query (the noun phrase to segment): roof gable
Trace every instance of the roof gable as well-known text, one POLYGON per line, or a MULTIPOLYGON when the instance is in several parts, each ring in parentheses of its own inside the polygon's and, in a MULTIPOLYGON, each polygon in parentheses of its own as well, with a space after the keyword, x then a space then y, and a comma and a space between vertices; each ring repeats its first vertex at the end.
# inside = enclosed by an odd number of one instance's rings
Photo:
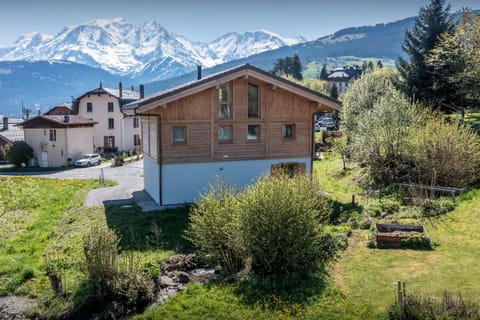
POLYGON ((80 116, 76 115, 40 115, 27 120, 17 125, 22 126, 25 128, 59 128, 82 127, 92 127, 99 122, 80 116))
POLYGON ((247 64, 241 66, 225 70, 219 73, 213 74, 198 80, 151 95, 124 106, 124 110, 130 110, 144 112, 177 100, 241 77, 251 77, 271 84, 276 87, 280 88, 335 110, 340 110, 341 106, 339 102, 332 99, 315 91, 285 79, 273 75, 265 71, 247 64))

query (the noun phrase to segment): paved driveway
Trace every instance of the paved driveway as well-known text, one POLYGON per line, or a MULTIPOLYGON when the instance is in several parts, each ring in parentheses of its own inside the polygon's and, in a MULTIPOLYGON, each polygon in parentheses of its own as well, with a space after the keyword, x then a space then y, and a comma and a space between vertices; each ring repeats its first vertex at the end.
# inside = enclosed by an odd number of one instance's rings
POLYGON ((143 160, 129 163, 119 167, 111 167, 110 164, 103 164, 99 166, 72 169, 70 170, 55 172, 21 173, 5 173, 1 175, 23 175, 52 178, 69 179, 98 179, 102 172, 106 179, 116 181, 119 185, 111 187, 95 189, 89 192, 86 201, 86 206, 96 206, 114 204, 125 204, 134 202, 141 206, 144 211, 160 210, 161 209, 144 190, 143 171, 143 160))

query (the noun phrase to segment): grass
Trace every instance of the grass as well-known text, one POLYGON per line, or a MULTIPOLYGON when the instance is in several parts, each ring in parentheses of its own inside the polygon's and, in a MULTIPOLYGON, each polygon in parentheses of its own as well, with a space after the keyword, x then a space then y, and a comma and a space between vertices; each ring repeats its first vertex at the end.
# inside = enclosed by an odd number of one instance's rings
POLYGON ((72 165, 59 167, 28 167, 16 168, 12 165, 8 167, 6 166, 0 168, 0 172, 6 173, 9 172, 17 172, 15 173, 24 172, 30 173, 33 172, 54 172, 70 170, 75 168, 76 167, 72 165))
POLYGON ((93 180, 70 180, 24 177, 0 177, 0 203, 9 195, 20 200, 3 215, 0 211, 0 295, 24 295, 44 301, 48 301, 48 308, 54 309, 38 311, 46 317, 55 317, 71 304, 70 299, 52 302, 52 293, 46 271, 46 265, 54 265, 61 275, 65 293, 71 295, 76 291, 84 275, 79 271, 79 264, 81 260, 83 236, 94 226, 104 224, 117 232, 122 239, 122 249, 134 252, 145 266, 159 266, 159 262, 181 250, 188 250, 188 244, 182 237, 182 230, 186 228, 188 208, 180 208, 158 212, 142 213, 138 206, 85 207, 84 203, 87 194, 91 189, 114 185, 110 180, 104 186, 93 180), (10 194, 6 188, 13 189, 10 194))
MULTIPOLYGON (((440 298, 444 291, 461 292, 466 299, 480 297, 480 273, 476 271, 480 263, 480 235, 478 231, 480 224, 480 191, 474 190, 463 196, 456 210, 441 217, 419 222, 425 223, 429 234, 437 245, 430 251, 367 248, 368 231, 354 230, 349 240, 349 246, 329 265, 327 278, 317 282, 311 281, 293 288, 291 292, 278 291, 265 285, 245 282, 234 284, 219 282, 205 286, 189 285, 186 291, 171 298, 163 305, 149 310, 135 319, 338 319, 386 319, 385 312, 395 299, 396 281, 407 281, 407 291, 440 298)), ((188 222, 188 207, 158 212, 144 213, 136 206, 84 207, 87 191, 100 186, 96 181, 10 177, 1 179, 3 184, 9 179, 22 190, 17 196, 36 201, 26 201, 0 218, 0 295, 17 294, 35 297, 48 302, 41 314, 54 318, 71 306, 72 300, 53 300, 45 270, 44 255, 47 261, 61 266, 66 291, 72 293, 84 276, 78 270, 84 234, 94 225, 106 224, 120 235, 122 250, 136 253, 145 267, 157 266, 160 261, 180 251, 192 250, 182 236, 188 222)), ((351 164, 343 173, 341 159, 328 155, 324 160, 314 161, 314 170, 324 189, 334 201, 338 211, 360 210, 367 205, 364 197, 358 196, 359 207, 351 207, 351 194, 362 194, 357 182, 361 169, 351 164)), ((338 226, 334 228, 349 233, 349 227, 338 226)))

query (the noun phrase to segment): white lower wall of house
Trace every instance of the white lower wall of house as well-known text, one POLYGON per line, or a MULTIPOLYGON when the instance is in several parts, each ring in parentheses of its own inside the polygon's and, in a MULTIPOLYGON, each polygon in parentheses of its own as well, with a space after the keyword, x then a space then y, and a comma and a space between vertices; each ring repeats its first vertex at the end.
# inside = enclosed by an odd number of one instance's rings
POLYGON ((156 203, 160 203, 160 165, 154 161, 149 158, 144 156, 143 158, 144 172, 144 187, 146 191, 152 198, 156 203))
MULTIPOLYGON (((209 185, 219 179, 225 180, 238 187, 243 187, 254 182, 263 174, 270 174, 271 165, 288 162, 292 162, 305 163, 307 172, 311 171, 311 158, 291 158, 289 159, 280 159, 237 161, 214 162, 183 164, 171 164, 163 165, 162 170, 162 191, 163 205, 191 203, 198 199, 201 194, 207 191, 209 185)), ((152 191, 154 183, 149 181, 159 177, 158 173, 154 173, 154 169, 149 162, 148 172, 145 166, 145 187, 148 192, 147 185, 152 185, 152 191)), ((149 192, 150 195, 157 201, 153 194, 149 192)))

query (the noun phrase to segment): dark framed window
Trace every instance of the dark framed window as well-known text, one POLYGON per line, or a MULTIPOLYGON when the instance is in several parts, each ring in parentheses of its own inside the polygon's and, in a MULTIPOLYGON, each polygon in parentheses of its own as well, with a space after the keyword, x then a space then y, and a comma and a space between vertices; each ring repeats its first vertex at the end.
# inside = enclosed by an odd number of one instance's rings
POLYGON ((108 102, 108 112, 114 112, 114 103, 112 102, 108 102))
POLYGON ((233 127, 231 126, 219 126, 218 131, 218 138, 219 142, 229 142, 233 141, 233 127))
POLYGON ((134 128, 138 128, 139 126, 139 119, 138 117, 134 117, 133 120, 133 126, 134 128))
POLYGON ((93 103, 91 102, 87 102, 87 112, 93 112, 93 103))
POLYGON ((108 121, 108 129, 114 129, 114 120, 113 118, 109 118, 108 121))
POLYGON ((283 126, 283 138, 286 139, 295 139, 295 124, 287 124, 283 126))
POLYGON ((233 114, 232 106, 231 87, 229 83, 219 86, 218 92, 219 108, 219 113, 218 117, 221 118, 232 118, 233 114))
POLYGON ((186 143, 187 139, 186 138, 186 127, 182 126, 184 127, 173 127, 172 138, 173 136, 173 143, 178 144, 182 144, 186 143))
POLYGON ((104 148, 112 149, 115 148, 115 136, 104 136, 104 148))
POLYGON ((247 132, 247 140, 250 141, 260 141, 260 125, 248 125, 247 132))
POLYGON ((134 142, 134 146, 139 146, 141 145, 140 136, 139 134, 134 134, 133 138, 134 142))
POLYGON ((250 83, 248 85, 248 117, 251 118, 256 118, 260 116, 259 103, 259 90, 258 86, 250 83))
POLYGON ((56 141, 56 129, 50 129, 49 132, 49 140, 52 141, 56 141))

